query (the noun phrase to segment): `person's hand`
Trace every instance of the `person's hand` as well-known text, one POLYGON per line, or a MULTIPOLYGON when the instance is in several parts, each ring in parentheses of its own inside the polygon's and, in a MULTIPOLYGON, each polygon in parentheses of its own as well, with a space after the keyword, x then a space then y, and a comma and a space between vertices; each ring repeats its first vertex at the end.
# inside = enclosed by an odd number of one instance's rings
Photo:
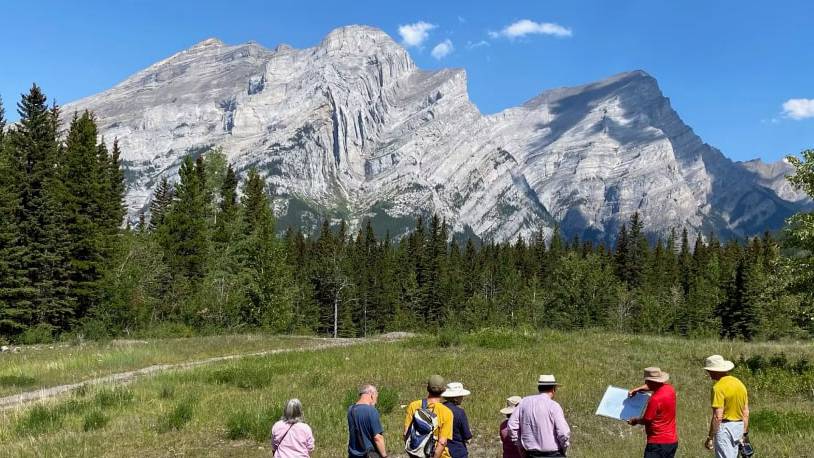
POLYGON ((627 422, 629 425, 634 426, 638 423, 638 419, 636 418, 630 418, 627 422))
POLYGON ((630 389, 628 393, 628 397, 632 397, 642 389, 641 387, 637 387, 637 388, 630 389))
POLYGON ((704 446, 704 447, 709 450, 713 450, 713 438, 709 437, 705 439, 704 446))

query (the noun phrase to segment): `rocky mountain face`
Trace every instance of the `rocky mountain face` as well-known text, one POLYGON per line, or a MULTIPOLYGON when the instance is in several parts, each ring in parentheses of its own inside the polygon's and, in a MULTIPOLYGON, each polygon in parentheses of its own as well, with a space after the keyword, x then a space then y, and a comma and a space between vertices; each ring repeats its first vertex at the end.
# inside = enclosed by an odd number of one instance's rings
POLYGON ((131 216, 148 206, 153 189, 162 175, 174 177, 184 156, 220 146, 240 172, 255 167, 267 176, 276 199, 278 215, 285 224, 309 227, 325 214, 357 224, 369 218, 379 233, 399 234, 413 226, 416 215, 434 213, 444 216, 455 231, 501 241, 529 235, 542 226, 549 233, 556 224, 568 235, 608 240, 634 212, 639 212, 647 229, 656 236, 684 227, 691 231, 714 232, 723 237, 743 236, 779 227, 787 216, 810 203, 791 192, 784 179, 749 164, 734 163, 703 141, 678 117, 652 77, 638 70, 587 85, 547 91, 518 107, 485 117, 468 99, 465 72, 461 69, 419 70, 406 51, 378 28, 351 26, 334 30, 316 47, 299 50, 283 45, 270 50, 253 43, 229 46, 211 38, 153 65, 111 89, 64 106, 64 114, 87 109, 95 113, 105 139, 118 138, 124 154, 131 216))

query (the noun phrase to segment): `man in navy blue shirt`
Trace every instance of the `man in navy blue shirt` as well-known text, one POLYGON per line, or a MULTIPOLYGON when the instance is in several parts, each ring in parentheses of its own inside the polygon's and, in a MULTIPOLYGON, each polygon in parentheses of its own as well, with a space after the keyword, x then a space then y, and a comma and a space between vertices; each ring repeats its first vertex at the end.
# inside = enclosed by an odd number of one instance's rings
POLYGON ((453 438, 447 443, 447 447, 450 454, 451 458, 468 458, 467 442, 472 438, 467 416, 464 410, 460 405, 464 397, 470 395, 470 391, 466 390, 460 382, 453 382, 446 385, 446 389, 442 395, 446 400, 445 404, 453 413, 453 438))
POLYGON ((366 384, 360 387, 358 401, 348 409, 348 424, 349 430, 348 453, 349 458, 366 458, 377 457, 386 458, 387 455, 379 413, 375 407, 378 397, 378 391, 374 385, 366 384))

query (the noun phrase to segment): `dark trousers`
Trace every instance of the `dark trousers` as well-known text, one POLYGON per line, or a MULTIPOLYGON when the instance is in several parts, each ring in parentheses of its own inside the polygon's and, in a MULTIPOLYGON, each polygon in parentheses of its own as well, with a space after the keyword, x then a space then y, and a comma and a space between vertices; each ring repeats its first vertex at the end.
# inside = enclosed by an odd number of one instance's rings
POLYGON ((644 458, 674 458, 678 447, 678 443, 674 443, 672 444, 647 444, 644 451, 644 458))
POLYGON ((544 457, 563 458, 566 456, 562 452, 556 451, 540 452, 542 451, 526 451, 526 456, 530 458, 544 457))

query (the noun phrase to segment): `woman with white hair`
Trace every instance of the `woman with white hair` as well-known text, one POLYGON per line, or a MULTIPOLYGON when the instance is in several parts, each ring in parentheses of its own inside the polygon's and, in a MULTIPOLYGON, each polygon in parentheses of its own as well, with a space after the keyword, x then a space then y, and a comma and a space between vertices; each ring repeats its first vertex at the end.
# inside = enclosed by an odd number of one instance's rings
POLYGON ((271 432, 272 437, 271 443, 274 458, 308 458, 315 447, 313 434, 310 426, 303 422, 302 407, 301 402, 297 399, 291 399, 286 402, 282 418, 273 425, 271 432))

